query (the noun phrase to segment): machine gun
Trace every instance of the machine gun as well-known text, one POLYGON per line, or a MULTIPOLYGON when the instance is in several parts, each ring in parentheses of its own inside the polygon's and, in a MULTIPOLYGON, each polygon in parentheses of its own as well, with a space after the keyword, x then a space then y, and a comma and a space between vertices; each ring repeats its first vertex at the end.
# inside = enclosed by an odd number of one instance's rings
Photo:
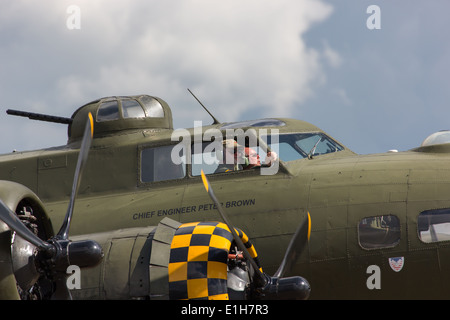
POLYGON ((50 122, 64 124, 71 124, 73 120, 74 119, 70 118, 55 116, 43 114, 29 112, 10 109, 9 108, 6 112, 7 114, 17 116, 26 117, 30 119, 35 120, 50 122))

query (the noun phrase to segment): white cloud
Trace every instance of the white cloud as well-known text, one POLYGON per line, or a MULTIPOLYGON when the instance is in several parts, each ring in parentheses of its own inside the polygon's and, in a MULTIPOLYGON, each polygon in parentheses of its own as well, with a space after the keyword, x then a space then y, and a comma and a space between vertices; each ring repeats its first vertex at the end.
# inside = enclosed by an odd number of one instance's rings
MULTIPOLYGON (((81 104, 102 96, 146 93, 158 96, 169 102, 174 110, 174 118, 189 118, 191 123, 204 112, 199 108, 194 112, 186 107, 195 103, 185 89, 190 87, 198 96, 214 105, 214 112, 221 121, 239 120, 242 113, 252 111, 256 116, 290 116, 296 103, 304 101, 324 76, 320 62, 322 53, 307 47, 301 36, 315 24, 324 21, 332 12, 332 6, 316 0, 240 1, 182 0, 155 1, 67 0, 57 2, 44 0, 38 3, 16 0, 0 3, 0 39, 7 40, 0 58, 10 61, 7 71, 11 76, 0 75, 0 84, 4 84, 2 94, 18 97, 14 91, 21 92, 22 103, 32 101, 38 110, 29 110, 68 116, 81 104), (68 30, 65 24, 70 15, 65 11, 69 5, 78 5, 81 11, 81 30, 68 30), (43 105, 49 105, 48 109, 41 111, 43 105)), ((340 58, 327 46, 324 54, 332 64, 340 58)))
POLYGON ((326 61, 331 67, 336 68, 340 67, 342 64, 342 58, 339 53, 332 48, 330 46, 325 40, 323 46, 324 46, 323 55, 323 56, 326 61))
POLYGON ((263 106, 273 112, 289 114, 289 109, 296 101, 302 101, 309 93, 311 82, 321 75, 317 52, 307 48, 300 37, 311 25, 324 19, 331 13, 331 7, 316 1, 245 1, 184 1, 179 5, 159 2, 150 7, 147 2, 134 1, 131 5, 118 4, 106 5, 109 1, 96 1, 96 7, 86 6, 88 10, 83 10, 83 32, 90 33, 88 42, 95 43, 97 56, 103 63, 87 73, 83 71, 60 78, 59 87, 71 94, 75 86, 79 95, 101 90, 110 92, 118 88, 122 92, 162 89, 158 92, 150 92, 163 97, 179 91, 186 96, 186 87, 190 86, 215 97, 219 105, 227 108, 227 112, 238 118, 240 111, 263 106), (88 21, 101 13, 99 21, 88 21))

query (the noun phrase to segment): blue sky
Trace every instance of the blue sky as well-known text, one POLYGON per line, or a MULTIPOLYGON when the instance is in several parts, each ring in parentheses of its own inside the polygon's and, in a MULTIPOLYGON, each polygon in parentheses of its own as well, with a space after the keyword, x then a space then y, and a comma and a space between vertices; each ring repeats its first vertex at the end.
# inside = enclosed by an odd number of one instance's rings
POLYGON ((66 144, 67 126, 7 116, 5 110, 10 108, 70 117, 79 106, 100 97, 112 95, 150 94, 161 97, 171 105, 175 127, 192 127, 195 121, 212 122, 188 92, 189 87, 222 122, 271 117, 292 117, 313 123, 356 152, 362 154, 384 152, 390 149, 407 150, 418 146, 430 133, 449 128, 449 103, 450 45, 448 39, 450 3, 446 0, 327 0, 251 0, 247 1, 183 0, 133 0, 129 1, 95 0, 62 0, 58 1, 2 0, 0 4, 0 129, 0 153, 7 153, 15 149, 21 151, 66 144), (380 29, 370 30, 365 23, 372 15, 366 11, 371 4, 380 7, 380 29), (73 11, 66 11, 72 4, 79 8, 79 28, 69 29, 66 21, 73 21, 73 11))

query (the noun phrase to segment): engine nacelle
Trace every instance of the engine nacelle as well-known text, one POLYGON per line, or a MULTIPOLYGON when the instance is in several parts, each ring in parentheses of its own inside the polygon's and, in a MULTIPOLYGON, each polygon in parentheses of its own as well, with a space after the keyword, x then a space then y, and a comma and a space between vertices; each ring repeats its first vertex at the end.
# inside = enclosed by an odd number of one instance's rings
MULTIPOLYGON (((80 299, 102 298, 107 299, 229 299, 230 294, 235 298, 243 299, 249 284, 248 268, 242 257, 232 249, 233 237, 227 226, 219 222, 180 223, 165 217, 157 227, 132 228, 102 233, 70 237, 74 240, 89 239, 96 241, 102 246, 104 254, 103 261, 95 267, 82 269, 80 288, 72 290, 72 297, 80 299), (228 272, 232 275, 228 285, 228 272)), ((240 232, 251 255, 257 260, 256 252, 244 234, 240 232)))
MULTIPOLYGON (((32 190, 21 184, 12 181, 0 180, 0 199, 12 210, 19 214, 24 213, 22 214, 32 213, 36 219, 35 224, 39 225, 36 232, 39 232, 39 236, 43 238, 50 238, 53 234, 53 230, 51 222, 46 212, 43 204, 37 195, 32 190)), ((0 223, 4 223, 0 221, 0 223)))
MULTIPOLYGON (((30 272, 34 273, 34 264, 28 263, 29 251, 29 244, 14 235, 6 224, 0 220, 0 279, 4 279, 0 285, 0 299, 15 299, 19 298, 16 283, 23 284, 29 279, 28 275, 30 272)), ((18 215, 20 219, 42 238, 50 238, 53 234, 53 229, 50 221, 42 203, 35 193, 25 186, 16 182, 0 180, 0 199, 13 211, 18 215)))

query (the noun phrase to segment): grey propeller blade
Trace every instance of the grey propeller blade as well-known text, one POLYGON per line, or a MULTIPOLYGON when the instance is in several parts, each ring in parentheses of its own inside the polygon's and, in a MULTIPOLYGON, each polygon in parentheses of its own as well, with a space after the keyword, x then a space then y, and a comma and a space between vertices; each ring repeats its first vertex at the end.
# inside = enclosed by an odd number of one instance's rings
POLYGON ((68 239, 68 235, 71 221, 73 213, 75 201, 81 181, 82 173, 84 168, 87 161, 89 151, 93 136, 93 119, 91 113, 89 113, 81 145, 74 177, 72 190, 69 204, 65 218, 63 224, 60 229, 57 235, 57 238, 62 239, 68 239))
POLYGON ((235 241, 239 248, 243 253, 245 257, 249 262, 255 270, 255 274, 260 282, 258 286, 264 286, 267 282, 267 278, 260 270, 258 266, 247 250, 245 246, 240 238, 236 232, 227 215, 223 209, 220 203, 216 197, 211 186, 210 185, 208 180, 202 169, 201 174, 204 186, 209 195, 214 202, 222 218, 227 225, 231 232, 235 241))
POLYGON ((298 227, 296 231, 289 244, 284 257, 277 271, 273 276, 276 277, 283 277, 287 273, 291 271, 297 259, 303 251, 305 246, 309 240, 311 227, 311 221, 309 211, 306 217, 298 227))

